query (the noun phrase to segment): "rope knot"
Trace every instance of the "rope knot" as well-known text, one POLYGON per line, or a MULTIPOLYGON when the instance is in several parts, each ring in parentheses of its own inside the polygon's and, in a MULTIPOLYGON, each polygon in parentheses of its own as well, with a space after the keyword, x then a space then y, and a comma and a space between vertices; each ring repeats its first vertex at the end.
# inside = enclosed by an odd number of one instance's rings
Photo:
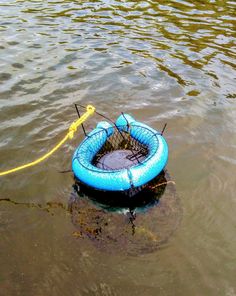
POLYGON ((69 138, 72 139, 73 138, 74 134, 77 130, 77 126, 75 122, 73 122, 70 127, 69 130, 69 138))

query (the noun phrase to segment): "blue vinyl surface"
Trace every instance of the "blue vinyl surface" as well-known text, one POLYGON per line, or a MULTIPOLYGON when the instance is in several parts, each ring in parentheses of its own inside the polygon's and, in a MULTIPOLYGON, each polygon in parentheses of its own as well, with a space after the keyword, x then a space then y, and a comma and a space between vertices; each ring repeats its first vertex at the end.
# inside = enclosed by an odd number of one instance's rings
POLYGON ((111 136, 114 132, 115 127, 109 123, 104 121, 98 123, 97 127, 90 133, 86 137, 78 147, 75 152, 72 159, 72 169, 76 178, 91 187, 102 190, 111 191, 121 191, 130 189, 132 187, 138 187, 147 183, 157 176, 162 171, 166 165, 168 160, 168 146, 163 136, 159 132, 144 124, 135 120, 134 118, 127 114, 119 116, 116 122, 117 127, 121 130, 130 132, 131 137, 148 147, 148 156, 141 162, 131 167, 117 170, 109 170, 101 169, 92 164, 93 159, 106 142, 107 138, 111 136))

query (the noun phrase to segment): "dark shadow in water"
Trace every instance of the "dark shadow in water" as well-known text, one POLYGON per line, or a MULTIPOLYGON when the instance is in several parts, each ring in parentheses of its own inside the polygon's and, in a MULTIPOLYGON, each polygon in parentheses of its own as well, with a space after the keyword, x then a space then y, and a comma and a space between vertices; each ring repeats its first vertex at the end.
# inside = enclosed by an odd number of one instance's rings
POLYGON ((105 191, 95 190, 78 181, 75 181, 74 188, 79 197, 86 196, 101 207, 109 211, 115 211, 118 209, 127 208, 132 211, 145 210, 146 207, 152 206, 158 203, 166 188, 167 182, 164 170, 160 175, 150 182, 147 186, 143 186, 142 188, 134 188, 127 191, 120 192, 116 191, 105 191))
POLYGON ((69 209, 71 213, 72 224, 77 228, 73 235, 76 239, 88 239, 96 248, 109 253, 132 255, 137 255, 152 252, 164 246, 179 225, 182 215, 182 209, 179 198, 176 193, 174 183, 170 178, 169 174, 165 171, 141 191, 131 196, 126 193, 110 192, 105 192, 92 190, 83 184, 76 182, 74 188, 75 192, 71 195, 71 199, 69 203, 69 209))
POLYGON ((180 223, 182 215, 182 209, 178 195, 176 193, 175 184, 171 179, 167 171, 165 171, 141 191, 135 193, 133 191, 130 197, 126 192, 121 194, 108 192, 94 191, 82 184, 75 183, 69 199, 68 205, 60 202, 48 202, 44 205, 36 203, 17 202, 11 199, 6 198, 0 199, 0 201, 30 208, 36 208, 47 212, 51 215, 55 215, 57 209, 69 210, 75 230, 72 235, 75 239, 79 239, 87 240, 87 244, 91 243, 98 249, 103 252, 129 255, 133 256, 152 252, 166 245, 172 235, 180 223))

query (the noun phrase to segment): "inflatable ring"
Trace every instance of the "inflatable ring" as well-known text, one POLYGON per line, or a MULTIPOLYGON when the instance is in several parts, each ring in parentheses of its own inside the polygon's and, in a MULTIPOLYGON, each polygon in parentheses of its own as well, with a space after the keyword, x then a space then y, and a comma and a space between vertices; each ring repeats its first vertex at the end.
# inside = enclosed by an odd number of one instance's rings
POLYGON ((103 121, 99 123, 95 129, 87 135, 80 145, 76 149, 72 159, 72 169, 76 178, 83 183, 95 189, 110 191, 123 191, 142 186, 146 184, 158 175, 159 175, 166 165, 168 160, 168 146, 163 136, 159 132, 144 124, 135 120, 134 118, 127 114, 122 114, 117 120, 115 126, 103 121), (129 134, 131 138, 140 143, 145 147, 146 147, 148 152, 144 159, 143 159, 134 165, 120 169, 106 169, 98 167, 94 163, 94 159, 99 152, 103 148, 105 144, 117 129, 121 133, 129 134))

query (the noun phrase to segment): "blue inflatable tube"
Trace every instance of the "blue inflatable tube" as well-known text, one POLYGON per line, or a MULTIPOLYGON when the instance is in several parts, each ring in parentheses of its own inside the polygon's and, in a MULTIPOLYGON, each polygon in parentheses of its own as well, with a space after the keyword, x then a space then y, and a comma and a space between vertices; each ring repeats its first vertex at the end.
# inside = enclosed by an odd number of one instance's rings
POLYGON ((75 152, 72 159, 72 169, 76 178, 85 184, 96 189, 110 191, 120 191, 129 190, 130 188, 139 187, 147 183, 157 176, 166 166, 168 159, 168 146, 163 136, 159 132, 144 124, 135 120, 134 118, 127 114, 123 114, 117 119, 115 127, 107 122, 100 122, 94 130, 86 136, 86 137, 78 147, 75 152), (117 126, 119 130, 129 132, 132 138, 133 138, 148 148, 148 154, 146 158, 139 163, 128 168, 113 170, 107 170, 99 168, 92 164, 94 158, 106 142, 113 134, 117 126))

